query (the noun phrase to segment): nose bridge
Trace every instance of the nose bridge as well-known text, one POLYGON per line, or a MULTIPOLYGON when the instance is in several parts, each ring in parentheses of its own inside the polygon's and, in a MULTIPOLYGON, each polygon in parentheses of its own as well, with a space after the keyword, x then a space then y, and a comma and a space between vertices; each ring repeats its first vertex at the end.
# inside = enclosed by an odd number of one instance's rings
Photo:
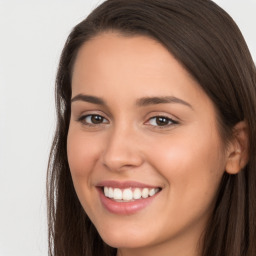
POLYGON ((136 142, 138 138, 138 133, 134 127, 130 125, 125 122, 115 125, 109 130, 107 142, 103 154, 103 161, 104 165, 108 167, 111 170, 117 171, 122 169, 125 167, 131 167, 129 168, 140 166, 143 160, 141 153, 139 149, 139 145, 136 142))

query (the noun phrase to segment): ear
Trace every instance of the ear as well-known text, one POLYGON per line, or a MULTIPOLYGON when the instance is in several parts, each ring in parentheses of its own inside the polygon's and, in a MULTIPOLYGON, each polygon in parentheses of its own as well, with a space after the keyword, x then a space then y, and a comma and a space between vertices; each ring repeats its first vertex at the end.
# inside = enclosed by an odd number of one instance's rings
POLYGON ((237 174, 240 170, 244 168, 248 162, 249 147, 248 138, 248 127, 247 122, 243 121, 237 123, 233 129, 233 137, 228 147, 228 151, 227 152, 228 156, 226 166, 226 172, 230 174, 237 174))

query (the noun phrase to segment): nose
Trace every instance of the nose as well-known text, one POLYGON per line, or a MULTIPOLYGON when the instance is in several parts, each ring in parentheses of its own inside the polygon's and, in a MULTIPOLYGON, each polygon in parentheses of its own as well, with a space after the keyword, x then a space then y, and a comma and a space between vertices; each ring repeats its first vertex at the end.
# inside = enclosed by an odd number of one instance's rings
POLYGON ((132 169, 140 166, 143 162, 143 155, 140 149, 140 144, 138 140, 138 136, 136 136, 136 132, 126 128, 119 129, 115 129, 109 132, 106 145, 104 151, 102 155, 102 159, 103 165, 107 167, 110 171, 119 171, 132 169))

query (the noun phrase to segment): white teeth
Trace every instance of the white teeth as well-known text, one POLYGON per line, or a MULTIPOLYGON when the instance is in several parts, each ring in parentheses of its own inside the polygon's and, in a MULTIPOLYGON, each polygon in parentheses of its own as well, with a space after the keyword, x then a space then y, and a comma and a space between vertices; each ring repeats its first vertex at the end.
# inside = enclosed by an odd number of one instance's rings
POLYGON ((109 198, 113 198, 114 196, 114 192, 113 188, 110 187, 108 190, 108 196, 109 198))
POLYGON ((119 189, 121 188, 104 187, 104 195, 109 198, 113 198, 114 200, 121 201, 130 201, 137 200, 143 198, 147 198, 154 195, 158 192, 161 190, 158 188, 151 188, 153 189, 145 188, 136 188, 134 189, 130 188, 126 188, 123 190, 119 189))
POLYGON ((150 189, 149 192, 149 196, 153 196, 155 193, 155 189, 153 188, 154 189, 150 189))
POLYGON ((154 189, 150 189, 149 192, 149 196, 153 196, 155 194, 160 190, 158 189, 152 188, 154 189))
POLYGON ((109 191, 108 187, 104 187, 104 195, 107 197, 109 197, 109 191))
POLYGON ((127 201, 133 199, 133 193, 131 189, 124 189, 122 197, 122 199, 127 201))
POLYGON ((133 193, 133 198, 136 199, 140 199, 141 197, 141 190, 138 188, 136 188, 133 193))
POLYGON ((142 196, 143 198, 147 198, 149 195, 149 189, 148 188, 144 188, 142 191, 142 196))
POLYGON ((114 190, 114 194, 113 198, 116 200, 121 200, 122 198, 122 190, 118 188, 115 188, 114 190))

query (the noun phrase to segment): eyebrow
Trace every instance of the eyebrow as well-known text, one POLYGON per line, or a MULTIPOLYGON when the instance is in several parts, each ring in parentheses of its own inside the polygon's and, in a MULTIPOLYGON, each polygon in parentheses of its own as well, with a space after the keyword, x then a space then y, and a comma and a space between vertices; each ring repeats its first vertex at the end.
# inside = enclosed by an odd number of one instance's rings
MULTIPOLYGON (((142 107, 152 105, 162 104, 171 103, 181 104, 189 107, 192 109, 194 108, 187 102, 179 98, 172 96, 164 96, 162 97, 145 97, 141 98, 136 101, 136 105, 142 107)), ((80 101, 88 102, 91 103, 99 105, 103 105, 105 106, 107 105, 105 101, 101 98, 95 96, 80 94, 78 94, 71 99, 71 102, 80 101)))
POLYGON ((106 105, 105 101, 101 98, 94 96, 87 95, 81 94, 79 94, 77 95, 71 99, 71 103, 77 101, 82 101, 91 103, 99 105, 106 105))
POLYGON ((182 104, 191 108, 192 109, 194 108, 187 102, 179 98, 172 96, 164 96, 162 97, 144 97, 136 101, 136 105, 141 106, 155 105, 158 104, 175 103, 182 104))

